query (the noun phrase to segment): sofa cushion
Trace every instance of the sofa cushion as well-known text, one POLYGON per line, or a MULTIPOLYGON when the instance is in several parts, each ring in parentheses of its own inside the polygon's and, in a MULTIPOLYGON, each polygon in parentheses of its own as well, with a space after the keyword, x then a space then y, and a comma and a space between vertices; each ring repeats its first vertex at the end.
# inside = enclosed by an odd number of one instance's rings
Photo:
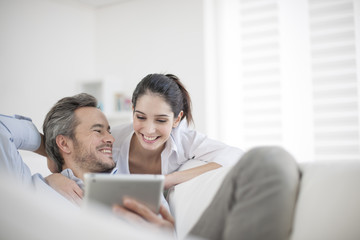
POLYGON ((318 162, 304 163, 300 164, 302 176, 299 195, 298 197, 293 226, 292 240, 332 239, 336 240, 341 239, 360 239, 360 161, 344 161, 340 162, 318 162))

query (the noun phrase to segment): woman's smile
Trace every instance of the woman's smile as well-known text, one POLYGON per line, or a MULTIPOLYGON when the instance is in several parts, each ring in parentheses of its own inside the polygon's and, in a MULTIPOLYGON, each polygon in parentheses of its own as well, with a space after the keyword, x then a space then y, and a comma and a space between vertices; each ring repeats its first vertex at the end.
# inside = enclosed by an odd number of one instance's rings
POLYGON ((157 136, 147 136, 143 134, 142 133, 143 139, 144 141, 148 143, 152 143, 156 141, 156 139, 160 138, 157 136))

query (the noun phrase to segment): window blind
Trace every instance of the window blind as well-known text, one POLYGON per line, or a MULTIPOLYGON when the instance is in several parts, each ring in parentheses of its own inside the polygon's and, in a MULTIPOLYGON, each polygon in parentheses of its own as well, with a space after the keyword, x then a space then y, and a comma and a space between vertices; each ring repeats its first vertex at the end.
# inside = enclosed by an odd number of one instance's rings
POLYGON ((352 0, 310 0, 309 5, 311 56, 311 64, 313 88, 314 134, 314 154, 315 160, 343 160, 360 159, 359 150, 359 121, 358 90, 356 63, 356 44, 355 25, 354 6, 352 0))
POLYGON ((219 2, 233 3, 232 7, 237 9, 237 26, 231 29, 226 23, 222 30, 218 32, 219 54, 222 63, 219 68, 219 85, 224 81, 235 91, 231 91, 232 100, 223 93, 220 106, 226 106, 226 110, 222 110, 219 129, 224 141, 241 147, 245 150, 255 146, 266 145, 279 145, 285 147, 300 161, 323 160, 360 160, 360 120, 359 71, 360 40, 359 36, 360 3, 354 0, 228 0, 219 2), (230 36, 225 30, 238 33, 239 41, 233 43, 240 49, 238 59, 230 54, 231 46, 220 45, 222 42, 231 43, 220 39, 230 36), (232 71, 229 56, 237 62, 236 71, 232 71), (229 72, 234 72, 236 76, 229 79, 229 72), (228 49, 227 54, 220 54, 222 49, 228 49), (221 76, 227 77, 221 80, 221 76), (235 115, 235 120, 231 119, 235 115))
POLYGON ((282 141, 282 120, 281 116, 282 112, 281 105, 282 98, 281 94, 279 42, 279 31, 277 10, 278 6, 275 0, 254 1, 242 0, 239 5, 240 24, 241 30, 241 70, 241 77, 243 116, 243 136, 244 147, 248 148, 259 145, 279 145, 282 141))

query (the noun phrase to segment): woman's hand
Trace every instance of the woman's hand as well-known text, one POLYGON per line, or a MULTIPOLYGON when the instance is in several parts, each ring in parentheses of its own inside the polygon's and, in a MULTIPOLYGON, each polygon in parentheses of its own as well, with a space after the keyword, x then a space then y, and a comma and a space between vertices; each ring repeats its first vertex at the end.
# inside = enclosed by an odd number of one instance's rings
POLYGON ((46 177, 45 179, 50 186, 66 198, 73 203, 80 206, 82 201, 83 193, 83 192, 80 187, 76 184, 76 182, 66 177, 59 173, 55 173, 46 177))
POLYGON ((156 214, 147 207, 133 199, 125 197, 123 200, 123 206, 117 205, 113 206, 113 212, 129 220, 144 224, 151 223, 149 224, 154 225, 162 229, 167 230, 173 231, 175 223, 174 224, 174 219, 171 215, 163 205, 160 208, 159 212, 160 216, 156 214))

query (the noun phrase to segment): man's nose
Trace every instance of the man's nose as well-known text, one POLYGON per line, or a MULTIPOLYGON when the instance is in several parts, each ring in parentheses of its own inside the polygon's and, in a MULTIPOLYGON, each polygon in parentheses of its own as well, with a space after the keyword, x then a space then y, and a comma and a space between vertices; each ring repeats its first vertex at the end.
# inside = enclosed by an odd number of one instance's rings
POLYGON ((110 144, 114 143, 115 139, 109 132, 107 132, 105 138, 105 142, 108 143, 112 143, 110 144))

